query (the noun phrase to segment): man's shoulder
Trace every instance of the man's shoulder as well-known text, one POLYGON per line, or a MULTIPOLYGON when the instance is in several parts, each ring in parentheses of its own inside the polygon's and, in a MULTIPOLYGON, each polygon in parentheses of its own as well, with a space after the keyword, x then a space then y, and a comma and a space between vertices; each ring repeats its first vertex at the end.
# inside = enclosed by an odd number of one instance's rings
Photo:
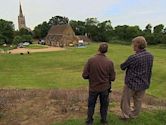
POLYGON ((153 54, 148 51, 145 52, 150 56, 153 57, 153 54))
POLYGON ((129 56, 128 59, 133 59, 137 57, 137 54, 133 54, 129 56))
POLYGON ((92 60, 98 57, 95 55, 91 57, 90 56, 89 60, 92 60))
POLYGON ((96 59, 98 57, 95 55, 91 57, 88 59, 88 62, 90 62, 96 59))
POLYGON ((153 55, 148 51, 145 51, 137 55, 140 56, 142 56, 140 55, 145 56, 152 57, 153 59, 153 55))
POLYGON ((112 64, 110 65, 114 64, 111 58, 105 57, 105 60, 108 64, 112 64))

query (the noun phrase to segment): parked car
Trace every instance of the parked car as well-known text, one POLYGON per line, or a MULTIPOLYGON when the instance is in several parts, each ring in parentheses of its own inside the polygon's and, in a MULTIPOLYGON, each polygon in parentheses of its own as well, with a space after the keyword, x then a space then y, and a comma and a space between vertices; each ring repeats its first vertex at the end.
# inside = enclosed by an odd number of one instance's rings
POLYGON ((39 40, 38 43, 38 44, 45 45, 45 40, 41 39, 43 40, 39 40))
POLYGON ((24 41, 23 46, 29 46, 31 44, 29 42, 25 42, 24 41))
POLYGON ((30 45, 30 43, 26 41, 27 42, 22 42, 17 45, 17 48, 25 48, 25 47, 30 45))
POLYGON ((17 48, 24 48, 25 46, 24 47, 23 43, 19 43, 17 46, 17 48))

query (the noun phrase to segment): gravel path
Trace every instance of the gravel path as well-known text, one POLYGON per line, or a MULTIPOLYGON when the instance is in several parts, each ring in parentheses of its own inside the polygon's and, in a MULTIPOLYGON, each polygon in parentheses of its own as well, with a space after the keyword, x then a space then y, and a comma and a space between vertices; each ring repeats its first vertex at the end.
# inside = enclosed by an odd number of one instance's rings
POLYGON ((31 52, 29 53, 40 52, 48 52, 55 51, 59 51, 66 50, 64 48, 56 47, 49 47, 47 48, 38 49, 34 49, 20 48, 11 50, 7 53, 11 52, 9 53, 13 54, 17 54, 31 52))

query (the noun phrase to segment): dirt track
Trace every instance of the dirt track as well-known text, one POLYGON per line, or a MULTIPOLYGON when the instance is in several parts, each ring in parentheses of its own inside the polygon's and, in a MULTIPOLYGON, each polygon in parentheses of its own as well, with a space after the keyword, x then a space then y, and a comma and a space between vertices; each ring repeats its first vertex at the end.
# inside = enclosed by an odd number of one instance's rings
MULTIPOLYGON (((49 125, 52 123, 66 119, 64 120, 66 120, 70 118, 77 117, 84 117, 86 116, 87 104, 87 93, 88 93, 86 89, 68 90, 41 90, 11 89, 1 89, 0 92, 0 117, 1 115, 0 121, 0 125, 49 125)), ((156 99, 156 98, 148 96, 146 96, 144 101, 144 105, 143 106, 145 110, 149 110, 159 108, 166 107, 166 101, 156 99)), ((114 106, 110 106, 110 110, 108 111, 114 112, 118 115, 120 112, 119 105, 121 94, 120 92, 113 92, 111 98, 111 99, 114 104, 114 106)), ((97 112, 99 111, 97 107, 97 112)))
POLYGON ((21 48, 10 50, 9 52, 12 54, 27 53, 28 52, 32 53, 37 52, 48 52, 55 51, 59 51, 66 50, 64 48, 56 47, 49 47, 47 48, 37 49, 33 49, 21 48))

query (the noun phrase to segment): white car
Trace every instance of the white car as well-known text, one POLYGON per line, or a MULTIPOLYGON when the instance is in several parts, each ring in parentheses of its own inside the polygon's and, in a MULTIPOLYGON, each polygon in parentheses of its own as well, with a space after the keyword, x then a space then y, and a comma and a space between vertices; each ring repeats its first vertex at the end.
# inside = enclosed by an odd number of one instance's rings
POLYGON ((24 41, 23 46, 29 46, 31 44, 29 42, 25 42, 24 41))

